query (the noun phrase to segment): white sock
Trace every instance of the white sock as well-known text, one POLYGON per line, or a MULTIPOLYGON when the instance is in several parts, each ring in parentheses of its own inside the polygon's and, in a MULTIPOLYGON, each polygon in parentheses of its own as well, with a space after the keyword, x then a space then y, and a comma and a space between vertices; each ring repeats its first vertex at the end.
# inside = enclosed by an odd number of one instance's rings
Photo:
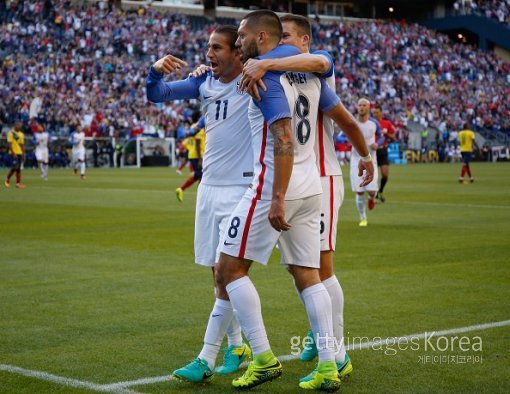
POLYGON ((366 218, 365 207, 365 203, 364 194, 361 195, 357 194, 356 195, 356 203, 358 211, 360 215, 361 220, 367 219, 366 218))
POLYGON ((234 310, 234 314, 240 324, 252 350, 254 357, 270 350, 270 347, 262 317, 260 299, 258 294, 253 284, 247 275, 230 283, 226 288, 234 310))
POLYGON ((343 362, 345 358, 346 352, 344 338, 344 321, 343 317, 344 303, 344 296, 343 291, 337 277, 334 275, 323 281, 322 281, 330 297, 332 306, 332 312, 333 334, 337 340, 338 352, 336 355, 336 362, 343 362))
POLYGON ((227 328, 231 322, 233 315, 233 309, 231 303, 228 301, 220 299, 216 299, 213 309, 210 315, 204 338, 204 345, 198 357, 207 361, 210 369, 213 370, 219 350, 226 332, 227 328))
POLYGON ((333 328, 331 312, 331 299, 325 287, 322 283, 318 283, 303 290, 301 294, 303 298, 310 323, 315 340, 318 352, 318 356, 319 362, 335 361, 336 346, 335 339, 333 335, 333 328))
POLYGON ((80 165, 80 175, 85 175, 85 170, 86 166, 84 162, 83 161, 80 165))
POLYGON ((230 324, 227 329, 228 346, 233 346, 238 347, 242 346, 242 342, 241 327, 239 323, 234 316, 233 316, 230 324))

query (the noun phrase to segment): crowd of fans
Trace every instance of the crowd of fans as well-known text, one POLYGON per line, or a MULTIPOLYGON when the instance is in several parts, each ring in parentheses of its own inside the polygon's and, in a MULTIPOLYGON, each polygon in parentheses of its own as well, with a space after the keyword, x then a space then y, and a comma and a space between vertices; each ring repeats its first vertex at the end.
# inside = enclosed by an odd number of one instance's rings
POLYGON ((510 28, 510 0, 457 0, 453 5, 454 11, 458 14, 480 14, 488 18, 496 20, 510 28))
MULTIPOLYGON (((190 66, 169 78, 174 79, 185 77, 196 65, 207 62, 205 48, 214 24, 206 24, 204 28, 193 30, 188 17, 142 8, 131 11, 109 8, 105 2, 80 7, 67 1, 38 0, 29 2, 0 1, 0 112, 0 130, 20 117, 28 129, 33 122, 41 124, 54 135, 67 136, 75 124, 82 123, 88 135, 132 137, 142 133, 159 136, 173 136, 188 125, 196 115, 199 105, 195 100, 156 105, 146 102, 145 79, 150 65, 168 52, 187 61, 190 66)), ((328 50, 335 58, 338 93, 352 111, 358 98, 364 96, 381 103, 389 118, 402 129, 410 119, 430 126, 460 129, 465 120, 477 127, 510 131, 510 66, 491 53, 453 42, 446 36, 415 25, 385 21, 358 22, 324 25, 314 24, 314 47, 328 50)))
POLYGON ((403 127, 410 118, 425 126, 438 128, 442 125, 450 129, 460 130, 467 121, 475 127, 510 131, 510 66, 491 52, 484 52, 463 44, 454 43, 448 37, 415 24, 375 21, 364 22, 334 24, 327 26, 314 26, 314 41, 316 46, 333 54, 336 66, 337 90, 343 101, 353 110, 357 98, 363 95, 382 104, 384 110, 392 120, 403 127))

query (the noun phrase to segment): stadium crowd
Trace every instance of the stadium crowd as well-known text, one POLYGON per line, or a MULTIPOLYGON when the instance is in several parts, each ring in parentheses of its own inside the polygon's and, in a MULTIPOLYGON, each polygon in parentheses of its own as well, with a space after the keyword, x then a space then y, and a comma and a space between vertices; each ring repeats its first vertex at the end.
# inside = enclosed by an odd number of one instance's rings
POLYGON ((454 12, 458 14, 471 14, 476 13, 481 14, 490 19, 493 19, 505 25, 510 29, 510 0, 457 0, 453 5, 454 12))
MULTIPOLYGON (((205 50, 210 33, 215 25, 208 22, 203 28, 192 30, 190 19, 182 15, 164 14, 149 8, 127 11, 107 7, 104 2, 79 7, 67 1, 38 0, 30 2, 1 1, 0 16, 0 127, 11 125, 20 116, 27 130, 34 121, 44 125, 52 135, 67 136, 74 124, 82 123, 88 135, 129 137, 141 134, 173 136, 188 125, 196 114, 198 103, 193 101, 154 105, 145 101, 145 78, 150 64, 169 52, 187 61, 190 66, 172 78, 184 78, 197 64, 206 63, 205 50)), ((471 121, 474 126, 510 132, 510 66, 491 53, 453 42, 446 36, 413 24, 374 20, 324 25, 314 24, 314 47, 328 50, 335 58, 338 93, 352 112, 358 98, 363 95, 381 103, 388 116, 402 130, 410 118, 431 127, 459 130, 465 121, 471 121)))

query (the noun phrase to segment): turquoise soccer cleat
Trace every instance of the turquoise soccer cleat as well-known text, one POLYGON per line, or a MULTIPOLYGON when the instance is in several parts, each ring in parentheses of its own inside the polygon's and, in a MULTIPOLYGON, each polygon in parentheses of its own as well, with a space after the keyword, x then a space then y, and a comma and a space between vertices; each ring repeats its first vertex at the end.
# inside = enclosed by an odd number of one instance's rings
POLYGON ((224 356, 223 364, 220 367, 216 368, 215 372, 221 374, 230 374, 236 372, 239 368, 240 364, 249 358, 250 358, 252 353, 250 348, 247 344, 243 343, 241 347, 229 346, 224 356))
POLYGON ((173 375, 178 378, 183 380, 198 383, 205 382, 209 380, 214 376, 214 372, 209 368, 208 364, 204 359, 196 358, 190 363, 182 368, 178 369, 173 372, 173 375))
POLYGON ((318 354, 317 348, 316 345, 313 334, 311 330, 309 330, 304 340, 305 346, 299 358, 303 361, 310 361, 314 359, 318 354))

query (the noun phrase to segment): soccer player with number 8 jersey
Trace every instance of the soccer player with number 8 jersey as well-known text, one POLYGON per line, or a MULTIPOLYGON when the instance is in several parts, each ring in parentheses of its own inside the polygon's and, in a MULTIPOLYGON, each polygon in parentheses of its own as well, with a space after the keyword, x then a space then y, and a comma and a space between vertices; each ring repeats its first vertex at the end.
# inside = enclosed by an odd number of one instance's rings
MULTIPOLYGON (((255 161, 254 165, 255 175, 251 185, 230 218, 230 228, 224 235, 220 258, 216 272, 217 286, 225 286, 237 317, 252 348, 253 358, 245 374, 232 382, 237 389, 249 389, 281 375, 282 367, 270 348, 261 313, 260 300, 256 290, 247 274, 252 261, 266 263, 277 240, 284 263, 293 277, 306 309, 317 343, 319 363, 309 378, 298 383, 302 389, 338 390, 340 382, 335 361, 336 346, 333 335, 331 301, 325 286, 321 283, 318 270, 320 265, 320 214, 322 189, 314 149, 319 108, 336 120, 346 114, 335 93, 317 75, 295 72, 269 72, 262 81, 267 91, 260 92, 261 100, 251 101, 249 112, 255 161)), ((238 43, 246 60, 253 57, 268 59, 295 55, 300 53, 296 47, 278 46, 282 33, 281 23, 277 15, 270 11, 262 10, 250 13, 240 22, 238 43)), ((365 182, 369 182, 373 175, 373 166, 368 164, 365 182)), ((360 139, 360 150, 368 152, 360 139)), ((353 116, 348 119, 356 128, 353 116)))

